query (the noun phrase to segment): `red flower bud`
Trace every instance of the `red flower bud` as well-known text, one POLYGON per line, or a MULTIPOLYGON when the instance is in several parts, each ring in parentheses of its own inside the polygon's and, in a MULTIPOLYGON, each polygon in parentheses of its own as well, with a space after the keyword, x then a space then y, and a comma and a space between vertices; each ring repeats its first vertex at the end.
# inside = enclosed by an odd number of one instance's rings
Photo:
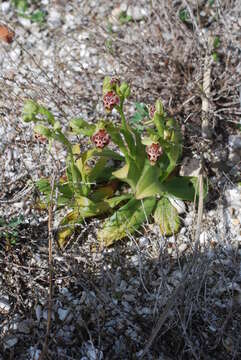
POLYGON ((109 144, 110 139, 109 135, 106 131, 105 129, 100 129, 99 131, 94 134, 91 138, 92 142, 94 143, 96 147, 101 149, 105 147, 105 146, 109 144))
POLYGON ((106 110, 110 111, 115 107, 113 106, 118 105, 120 100, 118 96, 112 91, 111 91, 107 93, 106 93, 103 98, 104 106, 106 109, 106 110))
POLYGON ((155 105, 150 105, 149 110, 149 117, 152 119, 154 116, 156 110, 155 105))
POLYGON ((161 147, 158 143, 153 143, 149 146, 146 146, 146 152, 149 159, 152 165, 156 165, 155 164, 160 156, 162 155, 163 151, 161 147))

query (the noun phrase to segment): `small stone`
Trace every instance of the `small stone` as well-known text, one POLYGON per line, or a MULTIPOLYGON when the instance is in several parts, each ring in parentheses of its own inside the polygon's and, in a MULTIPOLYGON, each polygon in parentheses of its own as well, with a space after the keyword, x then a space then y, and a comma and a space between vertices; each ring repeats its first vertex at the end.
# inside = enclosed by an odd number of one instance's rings
POLYGON ((238 188, 229 189, 225 191, 225 195, 228 206, 239 209, 241 208, 241 189, 240 187, 238 188))
POLYGON ((38 304, 35 309, 36 316, 38 323, 41 319, 42 315, 42 309, 41 305, 38 304))
POLYGON ((148 238, 144 237, 142 237, 139 239, 139 243, 140 247, 146 247, 149 243, 149 242, 148 238))
POLYGON ((187 244, 183 243, 178 247, 180 248, 178 248, 180 253, 184 252, 187 248, 187 244))
POLYGON ((25 320, 25 321, 20 322, 18 326, 18 331, 25 334, 29 334, 30 332, 29 324, 28 321, 25 320))
POLYGON ((190 214, 188 214, 184 220, 184 222, 185 226, 189 226, 192 225, 193 221, 193 216, 190 214))
POLYGON ((11 307, 9 303, 8 297, 7 296, 5 297, 0 298, 0 313, 3 314, 7 314, 10 310, 11 307))
POLYGON ((50 9, 48 18, 48 22, 51 28, 56 28, 60 26, 62 21, 61 20, 62 16, 60 12, 55 8, 50 9))
POLYGON ((31 21, 28 19, 22 17, 18 17, 18 20, 21 25, 25 28, 30 29, 31 27, 31 21))
POLYGON ((181 200, 170 196, 169 198, 168 198, 171 203, 176 209, 179 215, 185 213, 186 209, 185 208, 185 203, 181 200))
POLYGON ((139 259, 138 255, 133 255, 131 258, 132 263, 136 266, 139 264, 139 259))
POLYGON ((10 12, 11 6, 10 2, 3 2, 1 5, 1 7, 2 13, 6 15, 7 14, 10 12))
POLYGON ((138 21, 142 20, 145 17, 147 17, 147 11, 143 8, 139 6, 130 6, 127 11, 127 15, 132 17, 134 19, 132 20, 138 21))
POLYGON ((195 176, 195 177, 199 175, 200 167, 200 162, 199 160, 195 158, 191 158, 185 157, 183 161, 183 163, 180 170, 180 175, 183 176, 195 176))
POLYGON ((241 150, 241 137, 237 135, 230 135, 228 141, 229 145, 234 151, 237 150, 241 150))
POLYGON ((64 321, 69 313, 69 309, 67 309, 59 308, 58 311, 58 315, 60 320, 63 321, 64 321))
POLYGON ((119 18, 122 12, 121 8, 122 7, 118 6, 113 9, 109 18, 109 21, 113 23, 119 24, 119 18))
POLYGON ((41 354, 41 350, 37 349, 33 348, 35 347, 30 347, 29 352, 31 359, 32 360, 39 360, 41 354))
POLYGON ((205 246, 207 243, 208 239, 208 235, 206 231, 204 231, 200 234, 200 238, 199 240, 201 245, 205 246))
POLYGON ((5 351, 7 349, 9 349, 15 346, 18 342, 18 338, 17 338, 13 336, 8 336, 10 337, 5 338, 3 342, 4 347, 5 351))

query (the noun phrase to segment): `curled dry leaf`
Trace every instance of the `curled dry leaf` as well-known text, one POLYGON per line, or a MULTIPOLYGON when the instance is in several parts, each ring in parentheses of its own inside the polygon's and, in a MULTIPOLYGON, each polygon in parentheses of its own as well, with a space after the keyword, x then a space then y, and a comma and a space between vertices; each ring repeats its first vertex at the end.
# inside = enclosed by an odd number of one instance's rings
POLYGON ((14 32, 10 30, 7 26, 1 25, 0 26, 0 40, 2 40, 8 43, 11 43, 13 41, 14 33, 14 32))

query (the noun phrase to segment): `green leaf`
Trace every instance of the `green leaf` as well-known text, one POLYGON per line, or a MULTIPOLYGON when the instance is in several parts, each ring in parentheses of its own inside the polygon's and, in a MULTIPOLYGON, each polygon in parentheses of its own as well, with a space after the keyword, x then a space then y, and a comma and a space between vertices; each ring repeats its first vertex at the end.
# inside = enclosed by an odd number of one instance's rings
POLYGON ((157 206, 154 215, 154 219, 156 223, 160 226, 161 233, 164 235, 172 235, 178 231, 180 227, 180 221, 177 210, 176 209, 170 202, 167 198, 163 197, 158 201, 157 206))
POLYGON ((189 22, 190 17, 189 14, 189 13, 187 9, 183 9, 179 11, 179 17, 182 22, 189 22))
POLYGON ((38 105, 38 113, 43 116, 44 116, 44 119, 39 119, 39 121, 47 121, 50 125, 54 126, 55 122, 55 120, 53 114, 46 108, 44 106, 38 105))
POLYGON ((45 19, 46 15, 46 13, 45 12, 40 10, 36 10, 35 12, 30 15, 30 19, 32 22, 43 23, 45 19))
POLYGON ((168 177, 175 168, 177 164, 177 162, 180 157, 182 153, 182 137, 181 133, 180 128, 175 119, 169 118, 166 123, 164 134, 164 136, 166 139, 164 145, 165 152, 169 159, 169 164, 165 171, 163 176, 162 181, 168 177))
POLYGON ((69 237, 74 233, 76 224, 80 224, 83 222, 83 218, 79 216, 79 212, 75 209, 67 214, 62 220, 59 225, 60 227, 64 227, 58 230, 57 237, 58 244, 62 250, 66 245, 69 237))
POLYGON ((101 150, 96 150, 93 152, 93 156, 105 157, 115 160, 123 161, 124 159, 124 157, 116 152, 107 148, 105 148, 101 150))
POLYGON ((128 16, 126 11, 121 11, 120 15, 119 16, 119 21, 121 24, 122 25, 127 23, 133 20, 132 19, 132 18, 129 14, 128 16))
POLYGON ((12 0, 12 2, 18 11, 23 13, 26 12, 29 6, 28 5, 28 1, 26 0, 12 0))
POLYGON ((38 187, 39 192, 45 195, 49 195, 51 192, 51 188, 50 181, 47 179, 41 179, 36 182, 37 189, 38 187))
POLYGON ((157 165, 153 166, 150 163, 148 159, 146 159, 144 168, 138 182, 137 181, 135 196, 138 199, 142 199, 148 197, 153 196, 163 191, 162 185, 160 181, 160 177, 162 173, 162 171, 157 165))
POLYGON ((50 125, 54 126, 55 122, 55 120, 53 114, 43 106, 39 105, 39 104, 32 100, 27 100, 25 103, 22 116, 24 122, 29 122, 33 121, 36 122, 40 121, 42 122, 47 121, 50 125), (41 115, 41 118, 36 116, 41 115))
POLYGON ((156 198, 148 198, 141 201, 142 200, 131 199, 127 204, 122 207, 111 216, 104 224, 103 228, 99 231, 98 236, 99 241, 106 246, 110 246, 116 241, 121 239, 125 237, 129 234, 134 233, 146 220, 150 215, 156 203, 156 198))
POLYGON ((70 126, 73 133, 78 135, 81 134, 87 136, 91 136, 94 134, 96 126, 92 124, 90 124, 81 118, 75 118, 70 121, 70 126))
MULTIPOLYGON (((174 177, 169 180, 165 181, 162 185, 164 190, 168 193, 180 199, 185 200, 194 201, 196 195, 198 196, 199 192, 198 185, 198 177, 190 177, 187 176, 183 177, 174 177)), ((207 193, 207 181, 204 181, 204 190, 203 192, 205 197, 207 193)))
POLYGON ((131 194, 122 194, 124 195, 116 196, 114 197, 106 200, 106 201, 112 209, 113 208, 114 208, 120 204, 122 202, 130 199, 134 196, 131 194))
POLYGON ((90 197, 92 201, 97 202, 99 202, 103 200, 112 197, 115 192, 117 188, 118 182, 119 181, 114 180, 104 186, 101 186, 96 189, 90 197))
POLYGON ((213 48, 216 49, 220 47, 221 42, 219 37, 217 36, 216 35, 213 41, 213 48))
POLYGON ((58 231, 57 236, 58 243, 61 248, 64 248, 66 245, 69 237, 73 234, 75 230, 76 224, 81 224, 85 218, 88 218, 94 216, 98 216, 104 213, 112 211, 107 202, 102 201, 97 203, 95 203, 86 197, 80 196, 76 200, 75 207, 72 211, 67 214, 60 223, 60 227, 64 227, 58 231))
POLYGON ((37 115, 38 109, 38 104, 35 102, 31 100, 27 100, 24 105, 22 117, 24 122, 28 122, 35 121, 35 116, 37 115))
POLYGON ((111 78, 108 76, 107 75, 104 79, 103 83, 103 87, 102 90, 103 96, 107 93, 111 91, 112 91, 111 78))
POLYGON ((39 134, 44 136, 49 139, 53 138, 53 133, 54 135, 53 131, 46 127, 42 125, 37 125, 34 127, 34 131, 39 134))
POLYGON ((106 129, 110 136, 112 141, 118 146, 120 150, 124 155, 126 157, 128 157, 128 151, 124 142, 121 135, 120 134, 121 129, 110 124, 109 123, 106 127, 106 129))

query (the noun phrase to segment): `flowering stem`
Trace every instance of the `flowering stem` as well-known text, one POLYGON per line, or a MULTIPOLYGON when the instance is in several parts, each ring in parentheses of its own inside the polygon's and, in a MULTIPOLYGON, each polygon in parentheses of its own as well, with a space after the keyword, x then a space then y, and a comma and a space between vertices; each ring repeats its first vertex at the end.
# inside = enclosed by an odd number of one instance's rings
POLYGON ((121 117, 122 126, 124 130, 127 130, 127 125, 125 117, 123 110, 123 102, 121 102, 120 106, 117 107, 117 109, 121 117))

